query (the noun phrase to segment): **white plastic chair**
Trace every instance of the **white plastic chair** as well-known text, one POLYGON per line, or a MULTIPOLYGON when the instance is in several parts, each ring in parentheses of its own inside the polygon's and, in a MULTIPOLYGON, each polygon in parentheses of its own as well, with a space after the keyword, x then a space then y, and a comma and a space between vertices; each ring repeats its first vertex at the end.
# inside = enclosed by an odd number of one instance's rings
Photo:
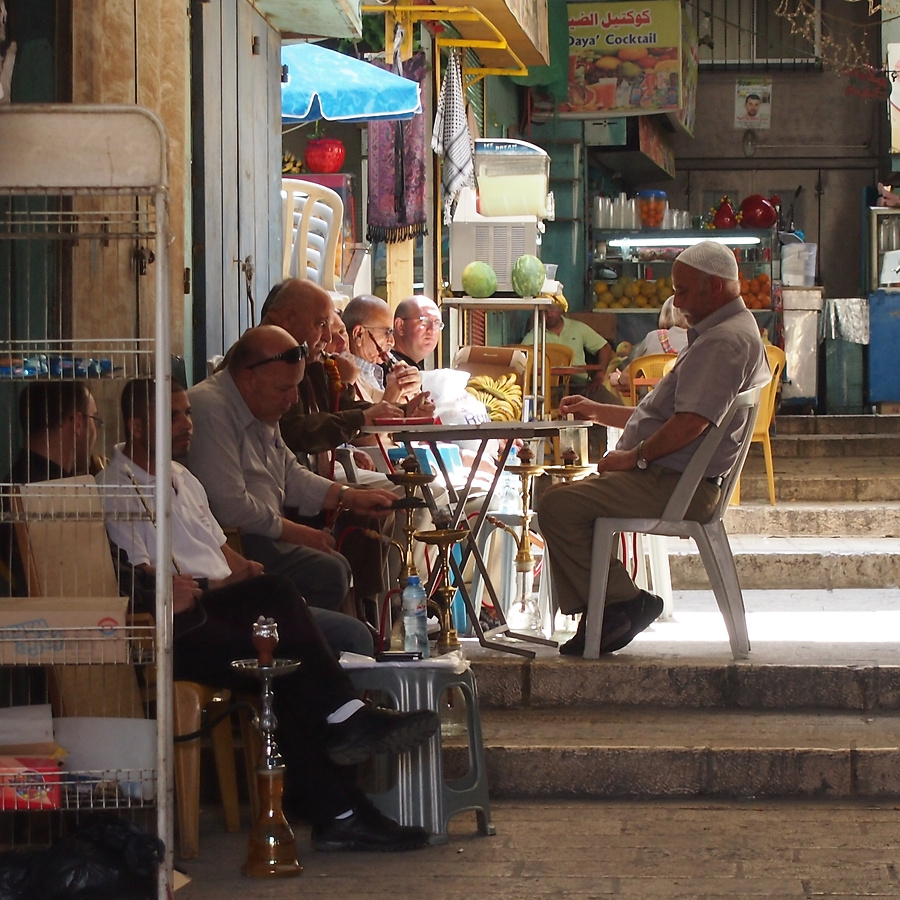
POLYGON ((335 304, 341 307, 349 300, 348 296, 337 288, 335 281, 335 269, 338 245, 343 238, 344 203, 338 193, 326 187, 299 179, 283 178, 282 182, 283 220, 284 227, 283 244, 283 278, 305 278, 320 285, 331 294, 335 304))
POLYGON ((741 590, 723 518, 749 449, 759 405, 760 387, 739 393, 721 423, 707 429, 706 435, 681 477, 660 519, 597 518, 595 522, 585 636, 584 658, 599 658, 600 640, 612 546, 616 534, 622 531, 691 538, 696 542, 727 629, 734 659, 747 658, 750 648, 741 590), (723 480, 719 499, 708 522, 703 524, 685 519, 685 515, 710 460, 739 409, 750 409, 735 465, 723 480))

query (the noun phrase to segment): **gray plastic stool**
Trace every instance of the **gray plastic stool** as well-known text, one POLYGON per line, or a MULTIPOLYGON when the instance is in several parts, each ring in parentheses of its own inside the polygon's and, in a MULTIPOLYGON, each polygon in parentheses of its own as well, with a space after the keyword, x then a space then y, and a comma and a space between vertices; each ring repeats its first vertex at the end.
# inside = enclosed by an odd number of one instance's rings
POLYGON ((496 834, 491 820, 486 767, 476 686, 470 668, 458 674, 449 666, 436 661, 394 662, 374 663, 367 667, 348 666, 347 672, 358 691, 383 691, 400 711, 428 708, 438 712, 442 693, 454 688, 461 692, 465 700, 468 747, 468 772, 461 778, 448 782, 443 775, 442 739, 440 728, 431 739, 414 751, 396 756, 396 771, 389 787, 381 793, 369 795, 381 812, 406 825, 420 825, 431 833, 430 843, 439 844, 448 842, 448 824, 451 817, 463 811, 476 810, 478 831, 486 835, 496 834))

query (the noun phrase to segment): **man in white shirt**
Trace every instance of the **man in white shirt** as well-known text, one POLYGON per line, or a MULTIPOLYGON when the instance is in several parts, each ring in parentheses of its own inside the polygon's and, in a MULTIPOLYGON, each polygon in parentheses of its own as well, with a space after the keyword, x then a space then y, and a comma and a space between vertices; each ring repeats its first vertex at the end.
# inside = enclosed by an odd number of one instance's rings
MULTIPOLYGON (((275 695, 279 748, 286 763, 284 803, 288 813, 300 807, 313 822, 312 845, 320 850, 407 850, 422 846, 428 837, 422 829, 403 827, 379 814, 356 785, 350 766, 383 751, 407 751, 432 735, 440 723, 436 715, 427 709, 405 714, 363 705, 316 624, 310 610, 289 579, 264 574, 260 563, 245 559, 226 545, 223 532, 212 515, 202 485, 182 465, 172 461, 172 561, 162 568, 173 576, 174 677, 217 686, 258 690, 258 681, 247 685, 230 665, 233 659, 255 657, 251 626, 261 616, 274 618, 279 630, 278 655, 304 663, 294 672, 280 679, 275 695)), ((158 572, 153 511, 155 491, 153 381, 146 378, 128 382, 121 398, 127 441, 117 446, 108 466, 99 475, 110 538, 127 556, 135 571, 146 578, 158 572)), ((190 448, 193 430, 189 397, 183 387, 172 385, 172 455, 184 455, 190 448)))

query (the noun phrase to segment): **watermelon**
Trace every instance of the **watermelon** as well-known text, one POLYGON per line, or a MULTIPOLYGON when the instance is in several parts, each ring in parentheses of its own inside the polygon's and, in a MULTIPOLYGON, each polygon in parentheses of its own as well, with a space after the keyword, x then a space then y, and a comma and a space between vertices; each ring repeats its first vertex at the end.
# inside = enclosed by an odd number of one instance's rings
POLYGON ((463 290, 472 298, 486 298, 491 296, 495 293, 498 283, 497 277, 493 269, 487 263, 480 261, 472 261, 463 269, 461 281, 463 290))
POLYGON ((540 294, 546 277, 544 264, 536 256, 529 254, 524 254, 517 259, 511 271, 511 281, 513 289, 519 297, 535 297, 540 294))

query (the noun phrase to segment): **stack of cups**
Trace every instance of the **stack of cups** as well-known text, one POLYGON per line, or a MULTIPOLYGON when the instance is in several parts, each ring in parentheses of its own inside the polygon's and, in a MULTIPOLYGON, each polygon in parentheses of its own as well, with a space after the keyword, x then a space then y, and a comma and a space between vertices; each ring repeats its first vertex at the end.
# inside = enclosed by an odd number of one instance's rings
POLYGON ((611 197, 599 196, 595 198, 594 209, 594 227, 598 229, 609 229, 613 227, 613 201, 611 197))

